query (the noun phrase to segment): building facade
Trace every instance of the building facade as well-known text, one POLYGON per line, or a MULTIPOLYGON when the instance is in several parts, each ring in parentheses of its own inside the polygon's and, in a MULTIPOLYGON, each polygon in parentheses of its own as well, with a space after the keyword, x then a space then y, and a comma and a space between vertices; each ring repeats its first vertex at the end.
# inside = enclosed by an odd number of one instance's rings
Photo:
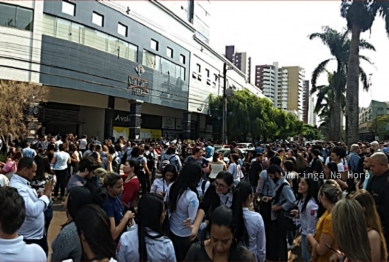
POLYGON ((40 120, 42 124, 42 133, 64 133, 85 134, 102 138, 124 136, 134 139, 168 137, 198 138, 196 137, 212 137, 212 124, 209 118, 209 94, 218 95, 223 88, 219 79, 225 62, 233 67, 228 73, 228 84, 238 89, 246 88, 256 95, 263 96, 261 91, 253 86, 247 85, 245 75, 209 46, 209 27, 206 13, 207 3, 197 4, 193 1, 189 1, 185 16, 183 9, 168 5, 162 1, 144 2, 122 1, 118 2, 78 1, 40 1, 0 2, 0 78, 38 83, 48 86, 50 90, 49 100, 40 111, 40 120), (194 77, 198 63, 202 71, 194 77))
POLYGON ((255 80, 256 86, 262 89, 265 96, 272 100, 275 107, 293 113, 301 120, 303 120, 304 104, 304 86, 305 70, 302 68, 297 66, 287 67, 278 67, 278 63, 273 63, 273 65, 262 65, 256 66, 255 73, 255 80))
POLYGON ((388 107, 389 102, 382 102, 374 100, 372 100, 367 108, 360 108, 359 115, 359 136, 361 140, 364 140, 371 141, 375 140, 375 136, 374 132, 371 132, 371 128, 373 124, 375 119, 380 116, 387 115, 389 111, 389 105, 388 107))
POLYGON ((305 80, 304 82, 303 91, 303 122, 306 124, 310 123, 309 122, 309 118, 310 106, 312 107, 316 106, 314 104, 310 103, 310 85, 309 80, 305 80))

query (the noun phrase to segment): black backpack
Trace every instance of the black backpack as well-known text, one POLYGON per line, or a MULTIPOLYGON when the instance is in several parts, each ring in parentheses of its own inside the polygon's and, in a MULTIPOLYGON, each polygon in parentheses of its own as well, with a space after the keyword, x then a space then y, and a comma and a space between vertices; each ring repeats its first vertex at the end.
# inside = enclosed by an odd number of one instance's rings
POLYGON ((115 156, 112 161, 112 168, 113 172, 118 173, 120 172, 120 165, 117 160, 118 158, 119 157, 115 156))
POLYGON ((154 170, 155 166, 155 160, 150 152, 149 154, 145 155, 147 162, 147 166, 149 170, 154 170))

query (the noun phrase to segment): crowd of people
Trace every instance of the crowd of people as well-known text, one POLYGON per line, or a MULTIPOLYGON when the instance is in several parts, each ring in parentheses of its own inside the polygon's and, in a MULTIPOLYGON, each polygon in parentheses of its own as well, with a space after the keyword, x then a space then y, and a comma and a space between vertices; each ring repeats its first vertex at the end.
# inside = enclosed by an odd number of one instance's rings
POLYGON ((388 146, 377 142, 353 144, 349 149, 343 143, 319 142, 312 144, 300 142, 257 144, 256 148, 251 150, 240 148, 236 142, 220 146, 229 150, 228 155, 216 150, 212 142, 200 139, 196 141, 164 139, 152 141, 126 141, 122 136, 116 141, 81 138, 68 134, 62 139, 60 135, 39 137, 20 146, 13 143, 7 146, 7 160, 0 165, 0 261, 205 261, 288 261, 288 252, 299 242, 301 249, 301 261, 388 261, 387 247, 389 238, 389 175, 388 146), (53 215, 53 204, 56 200, 66 211, 67 220, 52 243, 48 243, 47 235, 53 215), (49 257, 49 244, 52 251, 49 257))

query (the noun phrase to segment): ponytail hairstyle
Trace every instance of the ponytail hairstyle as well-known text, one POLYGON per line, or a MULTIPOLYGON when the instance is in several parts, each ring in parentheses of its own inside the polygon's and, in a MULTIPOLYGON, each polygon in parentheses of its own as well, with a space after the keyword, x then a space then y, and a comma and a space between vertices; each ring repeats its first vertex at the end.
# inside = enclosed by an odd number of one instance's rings
POLYGON ((244 218, 243 209, 243 205, 247 200, 253 193, 253 191, 252 186, 248 183, 243 181, 238 184, 238 185, 235 190, 233 199, 235 200, 232 209, 235 221, 236 226, 235 237, 238 242, 238 243, 242 243, 244 246, 248 247, 249 243, 249 237, 245 223, 244 218))
POLYGON ((139 254, 139 260, 142 262, 147 262, 148 260, 146 238, 156 239, 161 237, 164 235, 163 231, 161 218, 164 212, 164 203, 161 197, 154 194, 147 193, 140 198, 138 206, 138 210, 137 214, 138 220, 138 232, 139 254), (147 230, 151 230, 152 232, 158 234, 149 234, 147 230))
POLYGON ((132 167, 134 167, 134 174, 139 177, 140 171, 140 167, 138 162, 134 160, 127 160, 129 161, 125 161, 132 167))

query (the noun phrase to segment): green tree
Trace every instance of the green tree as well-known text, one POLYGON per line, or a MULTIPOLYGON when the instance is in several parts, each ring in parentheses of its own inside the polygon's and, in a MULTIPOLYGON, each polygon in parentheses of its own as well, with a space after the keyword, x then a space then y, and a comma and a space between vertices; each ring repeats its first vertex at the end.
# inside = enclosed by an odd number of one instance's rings
POLYGON ((362 40, 360 38, 361 33, 371 30, 374 21, 377 15, 381 16, 385 21, 385 30, 389 36, 389 0, 370 0, 350 1, 342 0, 341 7, 341 16, 347 20, 347 26, 351 33, 350 51, 349 52, 347 72, 347 88, 346 95, 347 99, 346 110, 346 141, 348 145, 358 142, 359 98, 359 75, 360 71, 359 60, 359 51, 362 40))
MULTIPOLYGON (((298 117, 279 109, 275 109, 272 104, 271 101, 266 98, 260 98, 252 94, 246 90, 236 91, 234 96, 228 98, 227 115, 227 133, 230 140, 239 140, 243 141, 250 137, 254 139, 281 138, 285 139, 290 137, 302 135, 303 130, 303 123, 296 118, 298 117)), ((217 97, 210 96, 210 104, 211 114, 214 120, 214 124, 221 123, 222 119, 222 96, 217 97)))
POLYGON ((374 119, 370 128, 369 129, 370 132, 375 134, 375 136, 379 136, 379 139, 387 139, 388 135, 389 137, 389 132, 387 129, 388 126, 389 128, 389 115, 385 115, 383 116, 379 116, 374 119))
MULTIPOLYGON (((313 90, 315 89, 317 80, 321 73, 325 72, 327 66, 330 61, 336 60, 337 66, 337 70, 332 75, 332 79, 333 83, 331 91, 332 92, 331 96, 334 101, 332 105, 331 118, 331 131, 329 139, 332 140, 339 141, 341 132, 341 113, 344 109, 342 103, 344 96, 346 84, 347 65, 350 47, 350 41, 348 37, 348 31, 341 33, 329 27, 324 27, 322 33, 314 33, 309 36, 310 40, 318 38, 322 41, 325 46, 329 48, 331 55, 335 58, 330 58, 323 61, 317 66, 313 72, 311 81, 313 90)), ((367 42, 368 41, 361 40, 360 44, 360 48, 363 49, 375 50, 374 46, 367 42)), ((360 75, 365 87, 363 88, 368 89, 368 84, 366 74, 360 67, 360 75)), ((364 56, 360 56, 361 59, 371 63, 369 59, 364 56)))

